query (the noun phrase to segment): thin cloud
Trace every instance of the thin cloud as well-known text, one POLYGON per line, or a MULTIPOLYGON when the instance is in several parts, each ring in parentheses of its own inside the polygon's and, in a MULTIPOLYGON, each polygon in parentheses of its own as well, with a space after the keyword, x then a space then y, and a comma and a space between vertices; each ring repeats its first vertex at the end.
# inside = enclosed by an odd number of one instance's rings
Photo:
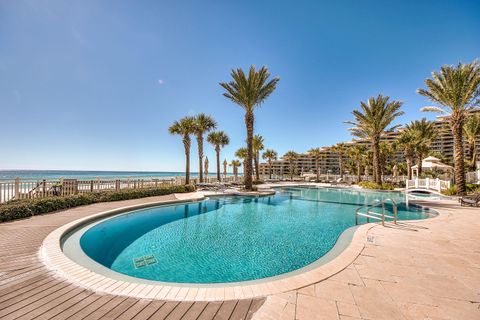
POLYGON ((159 85, 162 85, 166 82, 162 79, 159 79, 158 81, 159 85))

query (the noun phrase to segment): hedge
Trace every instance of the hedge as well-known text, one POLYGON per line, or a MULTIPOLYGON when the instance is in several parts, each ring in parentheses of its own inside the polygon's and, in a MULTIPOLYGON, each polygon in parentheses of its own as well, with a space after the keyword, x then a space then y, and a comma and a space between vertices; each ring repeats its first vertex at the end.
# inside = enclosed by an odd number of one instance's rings
POLYGON ((378 184, 374 182, 368 181, 362 181, 357 184, 362 187, 362 188, 378 190, 394 190, 394 188, 392 185, 388 184, 378 184))
POLYGON ((194 192, 194 187, 190 185, 186 186, 177 186, 157 188, 139 189, 114 192, 108 191, 93 193, 43 198, 14 200, 4 204, 0 205, 0 222, 2 222, 29 217, 37 215, 95 203, 135 199, 154 196, 166 195, 174 193, 194 192))

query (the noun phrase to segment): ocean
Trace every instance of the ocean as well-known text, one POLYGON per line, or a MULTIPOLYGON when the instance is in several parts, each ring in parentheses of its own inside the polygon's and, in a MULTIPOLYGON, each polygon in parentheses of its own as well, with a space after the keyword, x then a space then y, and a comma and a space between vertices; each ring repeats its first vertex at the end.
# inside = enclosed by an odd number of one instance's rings
MULTIPOLYGON (((185 172, 170 172, 162 171, 158 172, 138 171, 88 171, 54 170, 0 170, 0 179, 5 180, 12 180, 16 178, 49 179, 67 178, 86 179, 94 179, 98 177, 103 178, 112 178, 116 177, 127 178, 131 177, 132 178, 146 177, 155 178, 166 178, 180 176, 184 176, 185 172)), ((190 177, 198 177, 198 172, 191 172, 190 177)), ((216 172, 209 172, 208 176, 216 176, 216 172)), ((228 173, 229 177, 232 174, 228 173)))

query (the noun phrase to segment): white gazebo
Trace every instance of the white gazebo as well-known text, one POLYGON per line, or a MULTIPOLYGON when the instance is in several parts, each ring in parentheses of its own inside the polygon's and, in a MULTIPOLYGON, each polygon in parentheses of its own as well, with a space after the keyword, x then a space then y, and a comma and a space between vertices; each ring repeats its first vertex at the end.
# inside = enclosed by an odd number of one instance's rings
MULTIPOLYGON (((453 168, 453 167, 449 165, 442 163, 438 158, 431 156, 428 157, 422 160, 422 169, 427 170, 432 170, 434 169, 439 170, 444 172, 448 172, 454 169, 453 168)), ((418 177, 418 167, 419 166, 415 165, 411 167, 412 173, 413 176, 418 177)))

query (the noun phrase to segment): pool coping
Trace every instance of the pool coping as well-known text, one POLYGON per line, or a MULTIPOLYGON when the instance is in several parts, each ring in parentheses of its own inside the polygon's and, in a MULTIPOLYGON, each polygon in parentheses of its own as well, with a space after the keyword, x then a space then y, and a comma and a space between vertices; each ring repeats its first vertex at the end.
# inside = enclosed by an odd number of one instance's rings
MULTIPOLYGON (((261 297, 286 292, 308 286, 331 277, 349 266, 360 254, 365 246, 368 231, 379 223, 372 223, 361 225, 355 228, 351 240, 343 250, 331 260, 309 270, 304 270, 316 263, 314 263, 286 274, 268 278, 243 282, 215 284, 180 284, 168 283, 154 284, 125 281, 111 278, 88 269, 71 260, 62 252, 62 237, 81 226, 99 219, 126 212, 154 206, 199 201, 206 198, 203 194, 198 193, 176 194, 174 200, 156 201, 122 207, 94 214, 71 222, 53 231, 45 238, 39 251, 40 260, 57 275, 79 286, 101 293, 147 299, 181 301, 220 301, 261 297)), ((425 220, 409 220, 410 223, 425 220)), ((440 213, 431 219, 435 219, 443 214, 440 213)), ((341 236, 350 228, 343 232, 341 236)))

